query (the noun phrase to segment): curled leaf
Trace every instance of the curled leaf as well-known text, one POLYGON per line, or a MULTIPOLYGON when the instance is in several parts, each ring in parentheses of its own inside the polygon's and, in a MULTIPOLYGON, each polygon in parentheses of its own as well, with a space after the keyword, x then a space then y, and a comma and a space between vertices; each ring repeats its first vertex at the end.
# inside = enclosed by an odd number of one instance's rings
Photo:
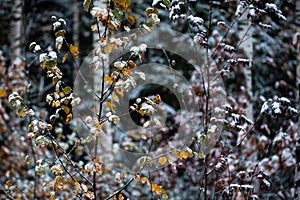
POLYGON ((84 0, 83 5, 85 11, 88 12, 89 11, 89 7, 91 2, 91 0, 84 0))
POLYGON ((68 52, 63 56, 62 63, 65 63, 66 59, 67 60, 69 53, 68 52))
POLYGON ((135 20, 133 16, 128 16, 130 15, 126 16, 126 18, 131 25, 134 25, 135 24, 135 20))

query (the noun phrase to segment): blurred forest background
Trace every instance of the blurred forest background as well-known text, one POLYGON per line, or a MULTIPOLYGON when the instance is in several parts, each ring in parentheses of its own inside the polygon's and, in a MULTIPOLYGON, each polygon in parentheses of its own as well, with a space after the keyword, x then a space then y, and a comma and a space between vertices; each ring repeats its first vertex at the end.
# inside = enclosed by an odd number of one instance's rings
MULTIPOLYGON (((222 74, 226 92, 226 98, 223 109, 227 111, 226 115, 227 123, 215 147, 204 158, 193 153, 184 159, 180 159, 158 171, 140 175, 156 185, 150 184, 151 189, 139 179, 129 174, 120 174, 113 170, 104 170, 103 174, 97 177, 97 186, 98 196, 94 191, 92 176, 88 174, 83 178, 79 171, 86 168, 91 159, 81 145, 75 144, 78 139, 74 123, 59 119, 53 123, 53 137, 67 153, 57 151, 53 144, 39 145, 28 136, 29 126, 35 119, 47 126, 50 122, 49 117, 57 110, 47 104, 46 97, 55 90, 52 80, 47 77, 47 72, 40 67, 39 57, 28 48, 33 41, 41 46, 44 53, 55 49, 55 33, 51 16, 66 20, 66 29, 65 40, 79 48, 79 56, 74 59, 69 58, 59 67, 63 75, 63 84, 73 87, 76 68, 74 62, 81 63, 94 47, 98 40, 97 32, 90 30, 96 19, 83 9, 83 0, 1 0, 0 5, 0 146, 0 199, 94 199, 105 199, 109 197, 117 199, 165 199, 164 192, 172 199, 295 199, 299 195, 300 175, 296 167, 300 160, 300 142, 297 146, 299 98, 300 60, 299 54, 300 40, 300 21, 296 19, 300 2, 291 0, 252 0, 242 1, 218 0, 214 1, 198 0, 172 1, 169 6, 168 1, 134 0, 130 2, 130 13, 115 5, 123 0, 110 2, 114 15, 120 15, 121 27, 115 28, 114 32, 125 31, 124 24, 132 29, 138 27, 149 19, 145 13, 147 8, 157 9, 160 22, 157 26, 172 29, 189 35, 193 41, 203 46, 207 45, 212 49, 217 49, 212 57, 222 74), (7 97, 14 92, 18 92, 27 108, 35 111, 34 116, 20 111, 16 114, 7 97), (194 24, 189 15, 203 19, 207 35, 194 24), (242 136, 238 127, 239 124, 249 131, 243 144, 237 146, 242 136), (122 19, 123 13, 128 13, 136 20, 132 24, 122 19), (241 2, 245 2, 246 14, 238 13, 237 8, 241 2), (241 42, 243 30, 251 46, 243 46, 241 42), (261 109, 265 102, 270 112, 261 109), (163 191, 152 189, 158 185, 162 187, 163 191), (268 4, 277 5, 274 11, 268 4), (244 63, 237 58, 248 58, 244 63), (221 40, 228 48, 219 45, 221 40), (226 61, 234 57, 232 63, 226 61), (237 125, 232 125, 231 121, 235 121, 237 125), (230 50, 230 46, 238 48, 230 50), (71 176, 77 177, 75 182, 71 176)), ((167 63, 166 58, 160 53, 149 54, 147 59, 151 62, 167 63)), ((69 50, 68 46, 63 46, 58 55, 60 62, 69 50)), ((104 1, 92 1, 91 7, 101 4, 106 5, 104 1)), ((194 88, 201 94, 201 87, 195 83, 194 88)), ((141 141, 130 140, 133 147, 141 141)), ((191 146, 192 151, 197 152, 197 147, 191 146)))

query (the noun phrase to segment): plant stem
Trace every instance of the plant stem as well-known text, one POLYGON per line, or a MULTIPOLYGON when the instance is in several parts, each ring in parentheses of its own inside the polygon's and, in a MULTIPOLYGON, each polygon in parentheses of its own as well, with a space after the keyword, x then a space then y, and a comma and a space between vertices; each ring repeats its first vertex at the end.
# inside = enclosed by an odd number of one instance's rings
POLYGON ((208 178, 207 171, 207 158, 205 155, 204 162, 204 200, 207 200, 207 176, 208 178))

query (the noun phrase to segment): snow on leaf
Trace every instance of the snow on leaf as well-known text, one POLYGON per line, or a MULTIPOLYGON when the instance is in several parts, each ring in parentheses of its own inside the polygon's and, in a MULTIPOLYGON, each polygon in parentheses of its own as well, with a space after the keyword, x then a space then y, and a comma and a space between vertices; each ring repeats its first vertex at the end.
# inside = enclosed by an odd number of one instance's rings
POLYGON ((85 11, 88 12, 91 1, 92 0, 84 0, 83 5, 85 11))
POLYGON ((34 48, 33 52, 35 53, 39 51, 41 51, 41 49, 40 45, 36 45, 34 48))
POLYGON ((126 62, 124 61, 117 61, 115 62, 114 63, 114 67, 116 67, 116 68, 121 70, 126 66, 126 62))
POLYGON ((281 114, 282 112, 280 108, 280 106, 279 102, 274 102, 271 107, 273 112, 276 114, 281 114))
POLYGON ((190 23, 193 27, 197 26, 201 26, 204 22, 204 20, 202 18, 198 17, 194 17, 193 15, 189 15, 188 18, 188 19, 190 23))
POLYGON ((288 106, 288 109, 287 109, 290 114, 296 116, 298 114, 298 110, 290 106, 288 106))
POLYGON ((160 0, 153 0, 152 4, 153 8, 155 6, 160 2, 162 1, 160 0))
POLYGON ((113 122, 111 123, 118 124, 120 122, 120 118, 116 115, 111 115, 108 117, 108 121, 113 122))
POLYGON ((60 29, 61 23, 62 22, 57 21, 53 23, 53 30, 56 31, 59 27, 60 29))
POLYGON ((271 25, 260 22, 259 21, 259 26, 264 29, 267 30, 273 30, 272 26, 271 25))
POLYGON ((293 158, 293 154, 290 149, 291 148, 285 148, 282 152, 282 153, 281 157, 284 162, 284 165, 287 167, 293 167, 296 163, 296 161, 294 157, 293 158))
POLYGON ((39 62, 41 63, 47 60, 47 53, 43 53, 39 55, 39 62))
POLYGON ((153 28, 151 24, 147 23, 143 23, 145 24, 142 24, 143 28, 149 32, 151 32, 153 28))
POLYGON ((260 113, 263 114, 269 110, 269 107, 268 102, 264 102, 264 104, 262 106, 260 113))
POLYGON ((170 1, 168 0, 163 0, 163 4, 168 8, 170 8, 170 1))
POLYGON ((263 184, 267 186, 268 188, 271 187, 271 183, 266 179, 263 179, 263 184))
POLYGON ((58 21, 62 24, 66 26, 66 21, 62 18, 61 17, 58 21))
POLYGON ((217 126, 216 125, 212 125, 208 130, 208 133, 213 134, 216 132, 217 128, 217 126))
POLYGON ((32 42, 31 44, 30 42, 29 49, 31 52, 37 44, 35 43, 37 42, 32 42))
POLYGON ((56 48, 59 53, 60 51, 61 47, 62 49, 63 41, 63 37, 62 36, 58 36, 56 39, 56 48))
POLYGON ((134 73, 137 77, 143 79, 141 80, 145 80, 146 79, 146 75, 142 72, 134 72, 134 73))
POLYGON ((150 18, 156 26, 157 25, 160 23, 160 20, 157 14, 152 13, 150 16, 150 18))
POLYGON ((55 51, 50 51, 48 54, 50 58, 55 60, 56 58, 57 60, 57 55, 55 51))
POLYGON ((47 94, 46 98, 46 102, 50 105, 53 100, 53 97, 49 94, 47 94))
POLYGON ((266 9, 270 10, 274 12, 278 12, 281 13, 281 11, 277 8, 276 4, 270 3, 266 3, 265 5, 266 9))
POLYGON ((279 101, 287 105, 289 105, 291 103, 290 100, 285 97, 281 97, 280 99, 279 97, 279 101))
POLYGON ((146 44, 142 44, 139 46, 139 50, 142 52, 145 52, 147 47, 147 45, 146 44))
POLYGON ((39 147, 43 147, 49 144, 50 144, 50 140, 48 139, 44 136, 40 135, 41 136, 38 136, 35 140, 36 145, 39 147))
POLYGON ((236 11, 235 16, 238 17, 241 15, 242 15, 244 7, 243 7, 240 3, 237 7, 236 11))
POLYGON ((99 7, 93 7, 90 12, 90 14, 94 17, 99 17, 97 16, 101 13, 102 9, 99 7))

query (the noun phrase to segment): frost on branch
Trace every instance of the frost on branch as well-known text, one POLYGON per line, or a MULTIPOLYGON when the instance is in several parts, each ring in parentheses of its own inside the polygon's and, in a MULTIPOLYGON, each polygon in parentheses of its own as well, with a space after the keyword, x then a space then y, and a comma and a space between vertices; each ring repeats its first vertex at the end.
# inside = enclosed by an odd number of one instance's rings
POLYGON ((289 105, 291 104, 290 100, 284 97, 280 97, 282 98, 278 98, 275 100, 269 100, 268 102, 264 102, 264 103, 262 106, 261 111, 260 113, 264 115, 265 114, 276 116, 278 116, 283 115, 291 118, 295 118, 298 114, 298 110, 289 105))

